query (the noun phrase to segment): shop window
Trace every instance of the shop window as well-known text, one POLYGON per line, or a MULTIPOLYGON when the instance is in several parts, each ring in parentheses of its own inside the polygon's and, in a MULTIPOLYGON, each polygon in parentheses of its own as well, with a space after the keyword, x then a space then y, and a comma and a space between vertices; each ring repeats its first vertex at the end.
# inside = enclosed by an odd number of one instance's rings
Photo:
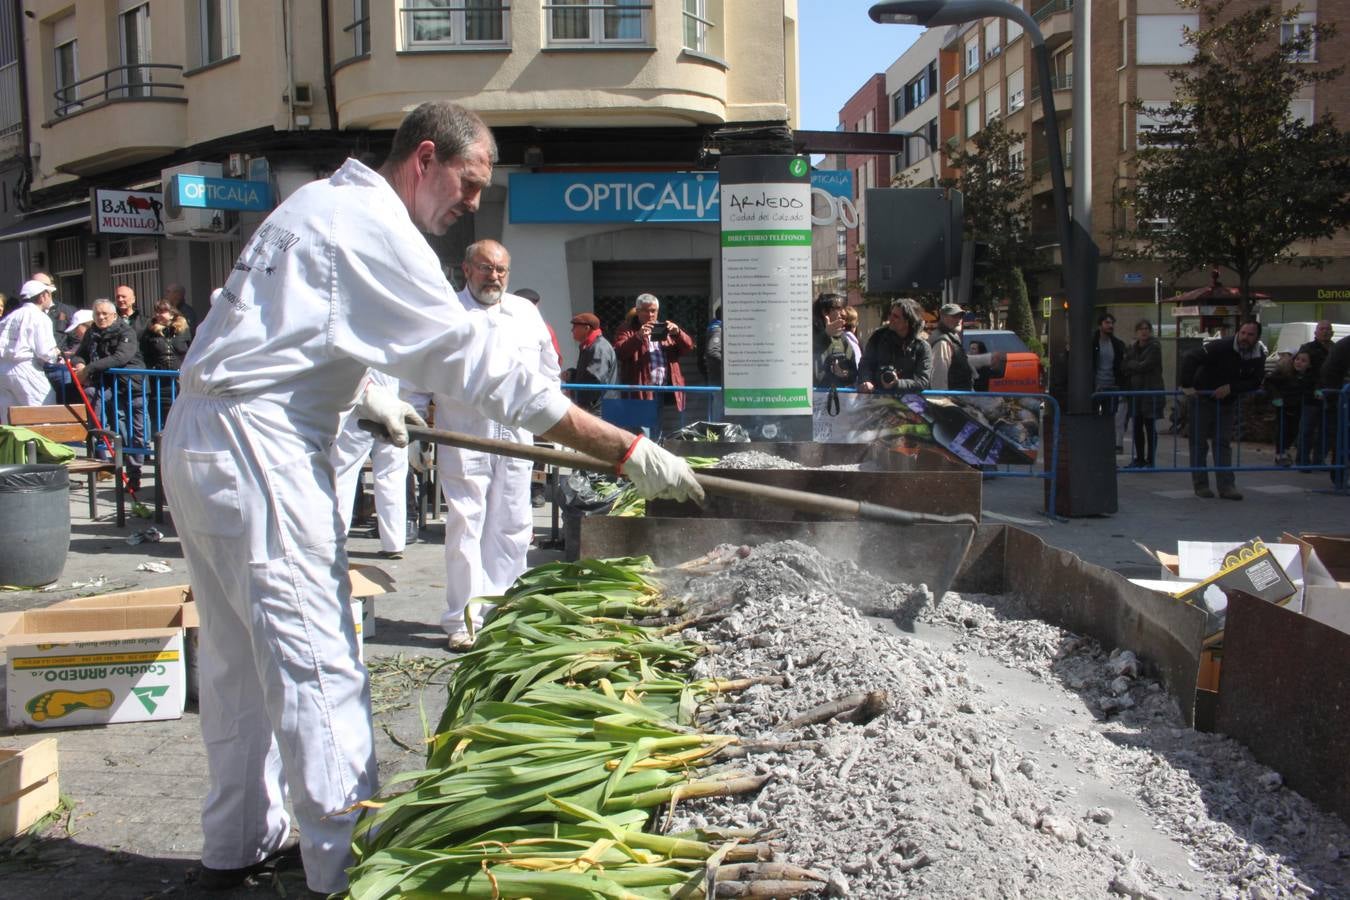
POLYGON ((640 0, 550 0, 544 7, 548 15, 548 43, 552 47, 637 45, 642 46, 649 44, 651 3, 640 0))
POLYGON ((412 0, 400 8, 405 49, 411 50, 485 46, 506 47, 509 43, 509 6, 499 0, 412 0))

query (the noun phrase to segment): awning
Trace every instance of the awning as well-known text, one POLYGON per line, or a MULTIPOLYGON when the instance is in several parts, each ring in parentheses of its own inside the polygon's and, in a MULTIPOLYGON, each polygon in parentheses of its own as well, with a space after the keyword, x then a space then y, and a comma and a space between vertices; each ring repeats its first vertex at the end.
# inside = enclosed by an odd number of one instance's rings
POLYGON ((28 215, 20 221, 0 229, 0 242, 23 239, 38 234, 89 222, 91 218, 89 203, 75 205, 28 215))

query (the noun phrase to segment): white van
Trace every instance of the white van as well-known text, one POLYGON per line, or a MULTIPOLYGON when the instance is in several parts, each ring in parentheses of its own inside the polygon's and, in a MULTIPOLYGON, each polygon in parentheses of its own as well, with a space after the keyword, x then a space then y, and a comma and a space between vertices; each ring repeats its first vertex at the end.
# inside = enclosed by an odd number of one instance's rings
MULTIPOLYGON (((1291 322, 1278 325, 1270 325, 1264 338, 1268 346, 1272 349, 1265 366, 1267 373, 1273 371, 1281 356, 1292 357, 1299 347, 1313 340, 1316 322, 1291 322)), ((1350 335, 1350 324, 1342 323, 1333 323, 1333 342, 1350 335)))

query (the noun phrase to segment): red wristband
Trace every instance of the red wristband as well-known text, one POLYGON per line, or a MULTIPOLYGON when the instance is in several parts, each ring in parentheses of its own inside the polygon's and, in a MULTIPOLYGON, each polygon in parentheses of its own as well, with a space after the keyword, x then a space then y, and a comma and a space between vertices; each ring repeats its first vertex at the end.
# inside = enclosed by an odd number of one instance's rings
POLYGON ((623 465, 630 459, 638 444, 644 437, 642 434, 638 434, 630 445, 625 453, 621 458, 616 465, 616 474, 623 474, 622 469, 623 465))

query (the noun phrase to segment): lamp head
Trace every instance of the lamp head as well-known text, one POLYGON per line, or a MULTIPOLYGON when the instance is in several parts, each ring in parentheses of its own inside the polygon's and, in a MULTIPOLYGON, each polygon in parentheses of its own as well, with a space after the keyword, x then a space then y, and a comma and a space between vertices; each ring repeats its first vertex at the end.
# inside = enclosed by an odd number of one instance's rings
POLYGON ((941 11, 946 4, 945 0, 887 0, 873 5, 869 10, 869 16, 875 22, 881 24, 899 24, 916 25, 924 27, 943 23, 933 21, 934 16, 941 11))

